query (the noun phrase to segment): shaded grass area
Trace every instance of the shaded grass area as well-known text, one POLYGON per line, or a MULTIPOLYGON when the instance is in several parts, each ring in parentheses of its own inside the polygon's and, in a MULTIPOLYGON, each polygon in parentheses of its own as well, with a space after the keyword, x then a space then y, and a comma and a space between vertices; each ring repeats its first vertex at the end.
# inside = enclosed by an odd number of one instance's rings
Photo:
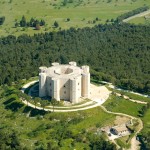
POLYGON ((102 85, 106 85, 106 84, 98 80, 94 79, 91 78, 90 82, 95 85, 99 86, 102 85))
POLYGON ((31 85, 27 88, 25 89, 24 93, 28 94, 31 88, 36 85, 38 86, 39 82, 37 82, 31 85))
POLYGON ((142 6, 146 5, 150 6, 150 1, 148 0, 135 0, 137 1, 130 0, 124 1, 126 0, 118 0, 120 1, 113 0, 109 2, 108 0, 82 0, 84 1, 73 0, 72 3, 67 3, 63 6, 63 0, 56 0, 58 1, 50 0, 34 0, 30 1, 28 0, 24 1, 24 0, 3 1, 1 0, 0 3, 0 12, 1 16, 5 16, 6 19, 3 26, 0 26, 0 34, 1 36, 5 36, 9 34, 17 35, 18 36, 25 33, 32 35, 35 33, 41 33, 49 31, 57 31, 60 29, 53 28, 53 24, 55 20, 59 23, 59 27, 61 27, 61 29, 67 29, 71 27, 79 28, 86 27, 91 27, 97 24, 101 23, 105 23, 107 19, 111 20, 109 19, 115 18, 120 15, 127 12, 142 6), (42 27, 41 30, 35 30, 32 28, 22 28, 20 27, 14 28, 15 22, 19 22, 23 14, 26 18, 28 22, 32 17, 39 20, 43 18, 46 22, 46 23, 45 27, 42 27), (95 22, 96 18, 99 18, 99 20, 95 22), (69 20, 71 21, 66 21, 67 18, 71 19, 69 20))
POLYGON ((128 100, 125 100, 124 98, 113 95, 111 95, 111 97, 103 104, 106 108, 107 109, 110 111, 114 112, 118 112, 123 113, 137 117, 140 115, 140 112, 143 106, 144 106, 143 104, 139 104, 132 102, 128 100))

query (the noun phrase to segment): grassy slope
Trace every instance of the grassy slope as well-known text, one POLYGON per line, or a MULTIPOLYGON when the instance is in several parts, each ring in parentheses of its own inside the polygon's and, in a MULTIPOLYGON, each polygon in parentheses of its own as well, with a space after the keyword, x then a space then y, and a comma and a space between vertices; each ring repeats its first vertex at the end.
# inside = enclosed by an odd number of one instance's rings
POLYGON ((109 110, 115 112, 119 112, 123 113, 137 117, 139 113, 138 111, 141 110, 142 106, 144 106, 143 104, 139 104, 123 99, 123 98, 112 95, 104 104, 105 107, 109 110))
POLYGON ((70 3, 65 6, 62 6, 61 2, 64 0, 56 0, 58 1, 50 0, 31 0, 33 1, 25 0, 12 0, 11 4, 9 0, 0 0, 0 16, 4 15, 6 18, 4 25, 0 27, 0 36, 4 35, 12 34, 19 35, 23 33, 27 33, 32 35, 34 33, 40 32, 44 32, 44 31, 46 27, 49 31, 53 30, 52 26, 55 20, 58 21, 59 25, 64 29, 71 27, 83 27, 88 26, 90 27, 96 25, 94 24, 88 24, 89 19, 90 20, 92 21, 97 17, 101 19, 101 21, 97 21, 97 23, 103 23, 108 19, 115 18, 119 15, 121 14, 142 6, 145 4, 150 6, 150 1, 148 0, 136 0, 136 3, 131 0, 121 0, 115 1, 117 0, 112 0, 112 2, 108 3, 106 2, 109 0, 83 0, 78 6, 79 2, 78 0, 74 0, 73 3, 70 3), (26 29, 26 31, 21 31, 21 28, 13 28, 15 23, 15 19, 19 21, 23 15, 25 15, 28 21, 31 17, 37 17, 35 18, 39 19, 43 18, 46 22, 47 24, 48 25, 39 31, 36 31, 30 28, 26 29), (70 18, 71 20, 69 22, 65 22, 66 18, 70 18), (85 20, 82 19, 85 18, 85 20))
POLYGON ((150 133, 150 109, 148 109, 148 110, 142 119, 144 126, 143 130, 141 131, 144 132, 148 132, 149 131, 150 133))
POLYGON ((148 97, 146 97, 136 94, 124 91, 117 90, 115 89, 110 89, 110 88, 108 89, 117 93, 123 94, 123 95, 127 96, 132 99, 141 101, 150 102, 150 98, 148 97))
MULTIPOLYGON (((81 133, 82 129, 87 129, 92 128, 96 129, 96 126, 98 123, 99 127, 107 125, 112 125, 114 120, 115 120, 115 115, 111 115, 106 113, 99 107, 93 109, 85 110, 87 111, 82 111, 66 113, 49 113, 44 116, 45 117, 39 120, 37 117, 37 113, 36 115, 32 115, 32 117, 27 117, 27 115, 29 111, 25 112, 25 110, 24 112, 25 106, 23 106, 17 110, 16 111, 12 111, 12 105, 14 102, 20 102, 19 100, 11 101, 8 102, 8 98, 14 97, 16 96, 8 95, 10 96, 6 97, 7 100, 0 98, 0 127, 6 126, 7 125, 6 129, 8 130, 9 128, 13 129, 19 133, 20 133, 19 139, 21 139, 23 145, 28 145, 29 149, 32 149, 32 146, 35 141, 40 140, 44 142, 48 142, 50 134, 52 131, 56 131, 61 129, 62 128, 56 120, 63 121, 67 124, 67 128, 71 130, 72 131, 74 135, 81 133), (73 119, 75 118, 80 118, 80 121, 74 124, 70 123, 66 123, 68 119, 73 119), (35 131, 38 127, 38 131, 36 135, 32 136, 31 136, 26 135, 32 132, 35 131), (51 128, 47 129, 43 128, 43 127, 48 124, 51 126, 51 125, 55 125, 51 128), (7 102, 7 104, 4 105, 3 102, 7 102), (9 106, 8 109, 6 109, 6 106, 9 106)), ((70 139, 64 139, 66 140, 62 140, 63 145, 62 149, 69 149, 69 143, 70 139)), ((82 149, 88 145, 78 142, 77 141, 74 148, 78 148, 82 149)), ((35 110, 31 109, 31 113, 34 114, 35 110)), ((15 104, 18 105, 17 103, 15 104)))

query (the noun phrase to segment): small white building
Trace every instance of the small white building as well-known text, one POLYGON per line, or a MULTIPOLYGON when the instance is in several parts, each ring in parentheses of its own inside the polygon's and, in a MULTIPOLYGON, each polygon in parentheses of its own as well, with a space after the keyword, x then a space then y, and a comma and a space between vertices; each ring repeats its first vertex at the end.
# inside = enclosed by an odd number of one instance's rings
POLYGON ((90 93, 90 79, 89 66, 84 66, 80 67, 76 66, 76 62, 69 62, 69 64, 61 64, 54 62, 56 63, 52 63, 52 66, 48 68, 46 67, 40 67, 39 70, 40 71, 39 76, 39 96, 42 97, 49 96, 59 101, 62 100, 64 100, 69 101, 73 103, 77 103, 79 102, 79 98, 82 97, 88 98, 90 93))
POLYGON ((120 126, 115 126, 110 129, 111 133, 115 134, 113 135, 123 136, 131 132, 129 130, 126 126, 127 125, 122 125, 120 126))

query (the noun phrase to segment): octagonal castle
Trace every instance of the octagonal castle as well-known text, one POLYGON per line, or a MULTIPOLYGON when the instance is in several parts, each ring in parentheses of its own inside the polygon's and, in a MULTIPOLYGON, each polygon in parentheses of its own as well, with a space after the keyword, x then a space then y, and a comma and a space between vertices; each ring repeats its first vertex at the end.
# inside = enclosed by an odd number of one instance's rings
POLYGON ((57 100, 57 101, 64 100, 69 101, 72 103, 77 103, 79 102, 79 98, 82 97, 88 98, 89 97, 90 85, 90 79, 89 66, 84 66, 80 67, 76 66, 76 62, 68 62, 70 63, 66 65, 61 64, 54 62, 56 63, 52 63, 52 67, 46 68, 48 67, 40 67, 39 70, 40 70, 39 77, 39 97, 49 96, 57 100))

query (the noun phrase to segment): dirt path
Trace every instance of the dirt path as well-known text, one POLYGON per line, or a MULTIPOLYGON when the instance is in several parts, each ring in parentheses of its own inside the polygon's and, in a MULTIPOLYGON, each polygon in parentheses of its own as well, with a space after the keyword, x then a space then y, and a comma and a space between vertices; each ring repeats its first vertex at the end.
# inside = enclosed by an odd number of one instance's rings
POLYGON ((142 17, 147 15, 150 14, 150 10, 147 10, 147 11, 137 14, 128 18, 123 20, 123 22, 128 22, 128 21, 138 17, 142 17))
POLYGON ((139 148, 139 146, 140 142, 136 140, 136 137, 139 132, 143 129, 143 124, 142 120, 138 118, 139 124, 140 122, 139 128, 135 135, 131 140, 131 146, 130 150, 138 150, 139 148))
POLYGON ((122 96, 123 98, 132 102, 135 102, 139 104, 147 104, 147 102, 137 100, 131 99, 127 96, 126 95, 122 95, 119 93, 115 92, 116 95, 120 97, 122 96))

